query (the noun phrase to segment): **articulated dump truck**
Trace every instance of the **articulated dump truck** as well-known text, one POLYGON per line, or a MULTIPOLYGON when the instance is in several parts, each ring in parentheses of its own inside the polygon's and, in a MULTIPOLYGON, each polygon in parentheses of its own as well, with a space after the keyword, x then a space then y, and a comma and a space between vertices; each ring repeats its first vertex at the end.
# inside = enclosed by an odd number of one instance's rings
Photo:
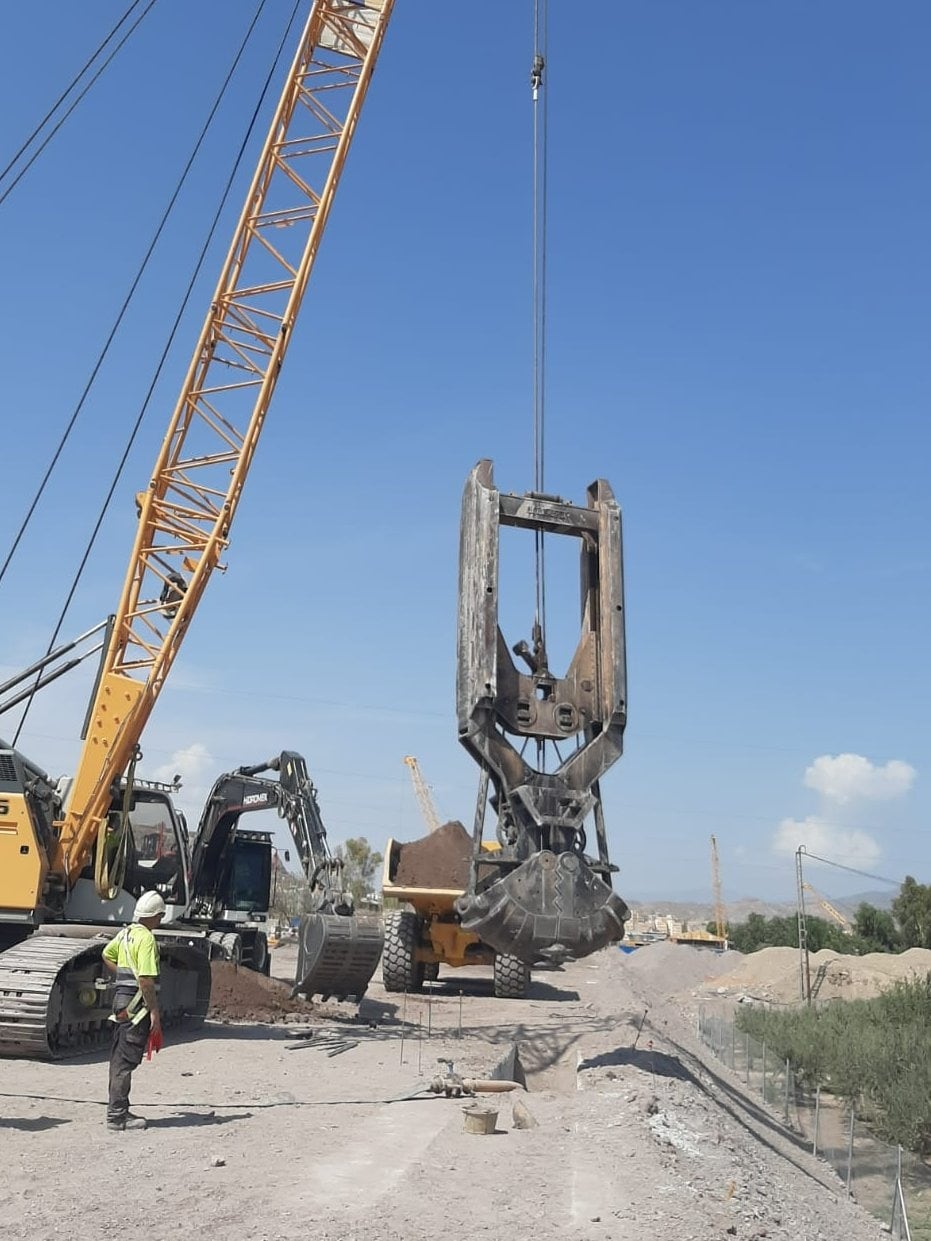
MULTIPOLYGON (((390 838, 386 846, 382 890, 384 899, 406 906, 385 912, 385 940, 382 961, 382 979, 387 992, 413 992, 421 990, 425 981, 436 980, 441 965, 451 969, 478 964, 494 966, 494 995, 503 998, 524 998, 530 985, 531 972, 528 964, 483 942, 475 932, 462 928, 455 902, 464 895, 471 867, 472 839, 461 823, 452 820, 418 841, 403 843, 390 838)), ((495 853, 495 847, 486 845, 485 853, 495 853)))

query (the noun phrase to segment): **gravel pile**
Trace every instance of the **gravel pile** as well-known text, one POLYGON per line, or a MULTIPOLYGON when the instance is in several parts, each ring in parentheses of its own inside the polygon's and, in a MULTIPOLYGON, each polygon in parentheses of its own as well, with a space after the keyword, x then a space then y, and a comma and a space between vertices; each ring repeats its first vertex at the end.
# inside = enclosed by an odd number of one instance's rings
POLYGON ((619 954, 613 972, 621 970, 632 978, 656 987, 667 995, 698 987, 736 969, 744 959, 741 953, 732 951, 722 952, 664 941, 658 941, 641 947, 631 954, 619 954))

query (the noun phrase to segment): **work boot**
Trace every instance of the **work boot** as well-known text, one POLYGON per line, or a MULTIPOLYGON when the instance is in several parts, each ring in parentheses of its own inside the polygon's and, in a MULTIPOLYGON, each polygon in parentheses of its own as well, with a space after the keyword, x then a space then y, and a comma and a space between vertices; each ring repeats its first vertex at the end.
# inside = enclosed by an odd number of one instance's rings
POLYGON ((107 1126, 108 1130, 114 1132, 121 1132, 127 1130, 143 1130, 147 1128, 147 1122, 145 1118, 129 1113, 125 1118, 118 1120, 108 1121, 107 1126))

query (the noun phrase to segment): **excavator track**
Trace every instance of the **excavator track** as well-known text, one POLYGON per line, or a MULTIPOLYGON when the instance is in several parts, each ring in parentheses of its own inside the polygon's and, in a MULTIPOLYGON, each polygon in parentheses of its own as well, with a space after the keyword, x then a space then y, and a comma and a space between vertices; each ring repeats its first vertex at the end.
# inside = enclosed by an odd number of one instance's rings
POLYGON ((378 965, 384 944, 384 934, 381 919, 376 916, 311 914, 303 918, 300 925, 298 965, 292 995, 302 994, 309 998, 318 994, 324 998, 361 1000, 378 965))
MULTIPOLYGON (((114 928, 98 937, 37 934, 0 954, 0 1056, 36 1059, 54 1059, 83 1054, 110 1042, 110 990, 103 976, 102 951, 114 928)), ((196 947, 161 940, 160 1002, 164 1024, 170 1025, 186 1019, 203 1020, 210 1000, 210 973, 208 957, 196 947)))

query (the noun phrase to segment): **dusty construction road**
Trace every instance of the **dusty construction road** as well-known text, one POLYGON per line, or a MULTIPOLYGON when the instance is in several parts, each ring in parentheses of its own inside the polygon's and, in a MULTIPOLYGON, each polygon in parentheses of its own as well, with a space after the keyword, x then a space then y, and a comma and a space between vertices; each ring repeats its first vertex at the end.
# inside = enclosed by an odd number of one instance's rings
MULTIPOLYGON (((105 1131, 106 1058, 56 1064, 0 1061, 0 1127, 4 1173, 0 1186, 1 1235, 14 1241, 95 1241, 140 1227, 156 1241, 191 1231, 272 1241, 418 1241, 480 1237, 698 1241, 734 1237, 750 1241, 865 1241, 882 1236, 878 1223, 845 1197, 835 1174, 778 1134, 770 1117, 694 1039, 688 999, 672 998, 715 966, 693 949, 665 947, 652 971, 615 950, 537 976, 528 1001, 494 1000, 486 971, 451 971, 427 997, 386 996, 374 983, 361 1011, 366 1023, 348 1024, 356 1006, 335 1004, 286 1026, 208 1024, 197 1038, 170 1037, 164 1051, 135 1074, 133 1107, 150 1120, 147 1132, 112 1135, 105 1131), (516 1040, 530 1089, 520 1097, 540 1124, 528 1130, 512 1129, 511 1096, 501 1096, 498 1132, 484 1137, 464 1132, 461 1100, 432 1096, 386 1103, 445 1070, 443 1056, 464 1076, 485 1074, 516 1040), (332 1057, 323 1044, 334 1028, 358 1044, 332 1057), (297 1031, 313 1027, 322 1046, 287 1050, 297 1031)), ((292 948, 275 953, 274 971, 284 977, 295 967, 292 948)))

